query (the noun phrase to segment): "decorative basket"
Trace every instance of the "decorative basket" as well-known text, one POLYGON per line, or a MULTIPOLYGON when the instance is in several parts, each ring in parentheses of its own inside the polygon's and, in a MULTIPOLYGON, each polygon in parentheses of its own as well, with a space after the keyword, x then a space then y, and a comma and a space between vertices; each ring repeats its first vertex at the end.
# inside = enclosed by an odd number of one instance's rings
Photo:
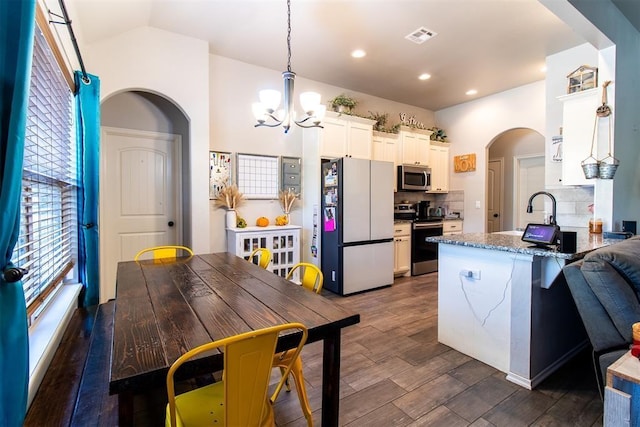
POLYGON ((602 159, 599 163, 599 178, 604 179, 613 179, 617 169, 619 165, 619 160, 610 155, 602 159))
POLYGON ((612 128, 611 108, 607 104, 607 88, 611 81, 605 81, 603 87, 602 104, 596 110, 591 146, 590 156, 581 162, 581 165, 586 179, 592 179, 596 178, 607 179, 613 179, 618 166, 619 166, 619 160, 613 157, 611 153, 612 147, 612 140, 611 136, 612 128), (599 118, 608 119, 608 155, 601 160, 597 160, 594 156, 594 150, 599 118))
POLYGON ((584 159, 581 163, 582 168, 586 179, 593 179, 599 177, 599 172, 600 162, 592 156, 587 157, 589 158, 584 159))

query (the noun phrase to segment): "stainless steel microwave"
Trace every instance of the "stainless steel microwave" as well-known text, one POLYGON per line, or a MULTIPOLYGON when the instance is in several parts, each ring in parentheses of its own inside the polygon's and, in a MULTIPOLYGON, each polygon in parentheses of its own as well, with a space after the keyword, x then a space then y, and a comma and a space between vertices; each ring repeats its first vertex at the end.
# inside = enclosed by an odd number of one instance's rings
POLYGON ((409 165, 399 165, 398 168, 397 186, 399 191, 431 191, 431 169, 425 166, 409 165))

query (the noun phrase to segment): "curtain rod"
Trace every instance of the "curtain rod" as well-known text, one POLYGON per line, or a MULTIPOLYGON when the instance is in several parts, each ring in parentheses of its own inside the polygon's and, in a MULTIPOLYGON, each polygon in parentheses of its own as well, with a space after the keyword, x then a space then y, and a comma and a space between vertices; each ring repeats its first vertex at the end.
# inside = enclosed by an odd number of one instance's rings
POLYGON ((54 13, 49 10, 48 11, 49 14, 63 19, 63 22, 58 21, 54 21, 50 20, 49 23, 58 24, 62 24, 66 26, 68 30, 75 52, 80 65, 83 77, 82 78, 85 83, 88 83, 90 80, 87 74, 81 54, 79 48, 65 5, 64 0, 59 0, 59 4, 63 15, 61 16, 54 13))

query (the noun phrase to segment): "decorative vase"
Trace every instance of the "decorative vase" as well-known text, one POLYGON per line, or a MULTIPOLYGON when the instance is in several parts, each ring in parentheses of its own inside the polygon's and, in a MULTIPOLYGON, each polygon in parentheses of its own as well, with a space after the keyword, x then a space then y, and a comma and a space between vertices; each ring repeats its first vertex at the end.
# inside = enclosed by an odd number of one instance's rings
POLYGON ((237 226, 237 214, 235 210, 231 209, 226 211, 225 219, 226 223, 226 228, 236 228, 237 226))

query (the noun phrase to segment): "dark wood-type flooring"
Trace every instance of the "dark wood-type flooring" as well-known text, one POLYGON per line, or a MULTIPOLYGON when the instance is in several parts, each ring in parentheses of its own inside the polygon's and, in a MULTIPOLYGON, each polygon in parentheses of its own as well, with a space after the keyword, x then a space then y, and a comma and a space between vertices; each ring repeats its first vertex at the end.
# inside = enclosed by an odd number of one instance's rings
MULTIPOLYGON (((346 297, 339 297, 325 291, 324 295, 361 314, 361 323, 343 330, 341 373, 340 426, 388 427, 393 426, 475 426, 602 426, 603 406, 595 380, 589 350, 585 350, 543 382, 536 390, 529 391, 507 381, 503 373, 437 342, 437 273, 409 278, 401 278, 391 287, 346 297)), ((304 373, 315 424, 320 426, 322 343, 306 345, 303 351, 304 373)), ((165 397, 162 391, 145 397, 136 397, 136 426, 155 426, 163 424, 165 397)), ((306 426, 294 389, 291 393, 282 392, 275 405, 277 426, 306 426)), ((277 370, 274 370, 273 383, 277 381, 277 370)))

